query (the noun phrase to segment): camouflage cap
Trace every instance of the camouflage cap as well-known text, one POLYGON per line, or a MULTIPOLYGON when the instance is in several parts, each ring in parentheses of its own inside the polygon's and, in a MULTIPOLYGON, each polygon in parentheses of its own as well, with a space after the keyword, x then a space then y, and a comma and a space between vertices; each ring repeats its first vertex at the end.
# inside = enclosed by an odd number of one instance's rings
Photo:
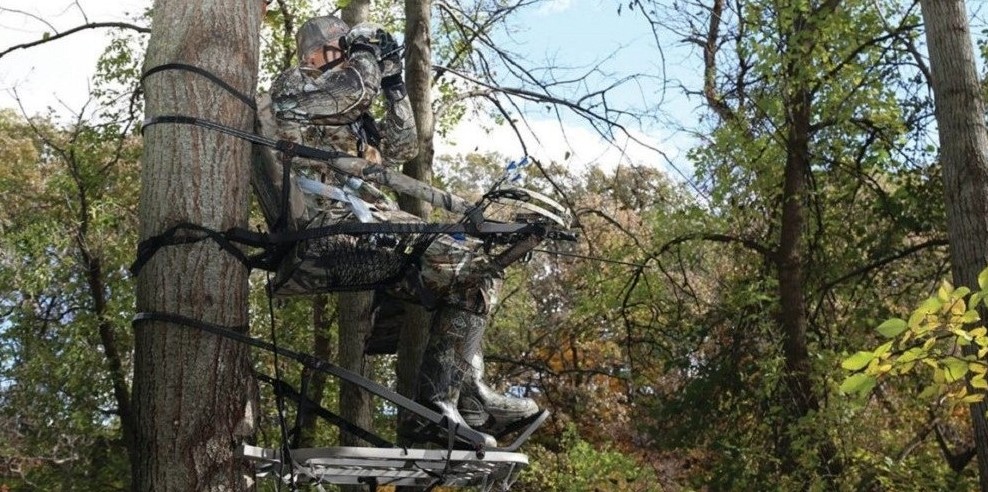
POLYGON ((309 54, 325 45, 337 40, 345 35, 349 30, 349 26, 342 20, 334 16, 325 16, 315 17, 308 20, 299 28, 296 38, 297 43, 299 60, 302 61, 309 54))

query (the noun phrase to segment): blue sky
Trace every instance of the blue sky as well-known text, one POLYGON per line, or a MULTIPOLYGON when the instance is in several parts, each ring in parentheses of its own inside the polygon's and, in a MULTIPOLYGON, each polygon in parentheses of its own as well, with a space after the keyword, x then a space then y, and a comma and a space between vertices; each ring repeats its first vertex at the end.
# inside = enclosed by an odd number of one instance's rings
MULTIPOLYGON (((658 80, 664 75, 649 25, 638 13, 625 10, 619 16, 615 2, 588 0, 551 0, 530 8, 498 36, 509 49, 524 56, 534 65, 553 64, 573 67, 574 72, 580 72, 603 60, 602 69, 609 75, 587 80, 591 87, 634 73, 645 73, 657 78, 643 81, 641 86, 630 84, 612 94, 609 101, 619 107, 643 108, 656 105, 662 95, 658 80)), ((49 44, 12 53, 0 59, 0 107, 17 107, 12 93, 15 88, 29 114, 42 112, 50 106, 63 116, 79 111, 85 102, 96 60, 108 41, 104 31, 89 30, 49 44)), ((90 21, 127 21, 129 13, 139 11, 151 4, 151 0, 40 0, 0 0, 0 49, 36 39, 53 27, 60 31, 82 24, 84 11, 90 21)), ((598 137, 575 117, 564 113, 563 128, 542 107, 530 108, 529 120, 542 145, 529 146, 529 151, 544 160, 561 160, 568 153, 574 165, 596 164, 606 167, 630 163, 662 165, 655 152, 627 141, 617 142, 628 151, 623 155, 598 137)), ((466 124, 453 131, 453 141, 442 143, 440 150, 452 153, 474 150, 497 150, 509 156, 521 153, 521 149, 509 128, 498 128, 488 135, 482 125, 466 124)), ((678 159, 689 140, 673 131, 672 125, 653 122, 641 128, 634 128, 636 137, 678 159)), ((667 68, 672 67, 674 76, 683 78, 683 64, 699 66, 699 57, 689 55, 676 40, 663 40, 667 68)), ((659 109, 668 116, 689 120, 695 105, 682 98, 675 89, 669 89, 659 109)))
MULTIPOLYGON (((635 82, 626 84, 609 95, 608 102, 616 107, 646 111, 651 118, 641 128, 629 123, 629 128, 640 132, 637 137, 663 150, 682 168, 688 168, 682 157, 683 152, 693 141, 674 130, 677 125, 693 126, 696 104, 689 101, 674 87, 663 90, 663 82, 667 77, 695 83, 701 62, 700 58, 685 45, 663 33, 659 33, 666 59, 662 61, 650 26, 640 13, 623 9, 619 15, 616 1, 578 0, 552 0, 534 7, 507 26, 503 26, 496 38, 508 49, 523 55, 535 66, 556 65, 572 67, 569 74, 582 73, 598 63, 603 74, 595 74, 587 81, 590 88, 602 87, 624 77, 636 74, 646 75, 635 82), (698 67, 694 71, 683 67, 698 67)), ((571 137, 563 143, 550 130, 557 125, 553 115, 532 104, 529 116, 534 120, 550 150, 550 157, 558 160, 567 151, 572 150, 585 160, 607 167, 620 163, 650 164, 664 167, 663 160, 654 152, 631 143, 626 156, 622 157, 588 130, 581 120, 570 113, 564 113, 563 118, 571 137)))

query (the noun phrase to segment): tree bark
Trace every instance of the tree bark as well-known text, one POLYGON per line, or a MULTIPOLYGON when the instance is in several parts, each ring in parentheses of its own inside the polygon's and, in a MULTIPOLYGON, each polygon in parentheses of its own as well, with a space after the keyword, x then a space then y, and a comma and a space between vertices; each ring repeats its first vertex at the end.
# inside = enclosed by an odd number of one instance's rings
MULTIPOLYGON (((977 275, 988 263, 988 130, 985 123, 985 109, 979 81, 966 9, 963 0, 921 0, 922 15, 925 22, 937 122, 939 130, 940 156, 943 173, 952 277, 956 285, 978 289, 977 275)), ((985 417, 988 404, 983 401, 970 406, 977 455, 980 489, 988 492, 988 424, 985 417)), ((965 354, 971 355, 975 350, 970 346, 965 348, 965 354)), ((988 320, 988 313, 981 309, 981 317, 988 320)))
MULTIPOLYGON (((430 185, 433 176, 432 167, 434 152, 434 116, 431 97, 432 77, 431 36, 431 0, 405 0, 405 81, 418 132, 419 152, 415 158, 405 164, 403 170, 405 174, 430 185)), ((428 340, 430 315, 421 306, 408 304, 405 309, 406 315, 401 329, 397 361, 397 388, 400 393, 411 398, 416 398, 418 372, 424 348, 428 340)), ((429 203, 404 196, 399 196, 400 209, 428 220, 432 209, 429 203)))
MULTIPOLYGON (((324 294, 315 296, 312 301, 312 319, 313 335, 312 356, 322 360, 332 360, 332 354, 331 331, 335 315, 328 312, 329 306, 329 296, 324 294)), ((304 407, 299 410, 300 433, 299 448, 305 448, 325 446, 325 444, 316 440, 319 417, 310 409, 304 407)), ((327 379, 326 374, 307 367, 303 369, 301 377, 307 388, 305 395, 314 402, 321 403, 324 397, 327 379)))
MULTIPOLYGON (((366 376, 370 376, 369 365, 363 349, 371 328, 371 311, 374 295, 370 292, 356 292, 340 296, 339 321, 340 328, 339 347, 339 363, 341 367, 366 376)), ((340 382, 340 416, 349 421, 368 430, 373 430, 373 401, 370 394, 352 383, 340 382)), ((341 431, 341 446, 363 446, 368 444, 348 433, 341 431)))
MULTIPOLYGON (((343 368, 364 376, 370 376, 368 360, 364 353, 365 343, 372 330, 372 319, 373 291, 341 292, 339 296, 339 355, 338 362, 343 368)), ((370 394, 350 382, 340 382, 340 416, 348 421, 368 430, 373 430, 373 401, 370 394)), ((368 21, 370 9, 370 0, 351 0, 341 12, 341 18, 351 26, 368 21)), ((346 432, 341 432, 340 441, 341 446, 360 446, 367 445, 362 440, 346 432)), ((363 486, 341 486, 342 491, 358 492, 363 490, 363 486)))
MULTIPOLYGON (((786 160, 783 179, 780 237, 777 253, 780 308, 786 392, 791 411, 787 418, 787 429, 783 438, 780 458, 786 472, 795 472, 798 465, 790 445, 793 431, 799 419, 819 410, 820 405, 814 389, 807 336, 807 321, 805 290, 806 264, 806 244, 803 236, 806 228, 805 210, 808 199, 807 178, 812 171, 810 145, 812 135, 813 99, 808 79, 800 73, 798 65, 812 50, 814 29, 806 18, 798 17, 793 22, 792 44, 788 48, 790 61, 785 73, 793 88, 784 96, 787 109, 786 160)), ((841 467, 835 446, 827 439, 823 439, 815 447, 820 459, 820 472, 826 479, 840 475, 841 467)), ((825 11, 821 8, 817 15, 825 15, 825 11)), ((827 8, 834 8, 832 1, 827 8)))
MULTIPOLYGON (((253 434, 256 392, 247 346, 177 324, 155 321, 135 326, 134 406, 138 455, 134 468, 133 489, 141 491, 184 490, 244 490, 251 486, 251 467, 234 453, 245 437, 253 434)), ((182 221, 217 230, 247 226, 248 208, 250 143, 210 130, 189 125, 161 124, 146 128, 139 213, 141 239, 147 239, 182 221)), ((168 63, 188 63, 210 72, 245 94, 253 94, 257 79, 261 3, 235 0, 156 0, 144 69, 168 63)), ((161 248, 142 270, 137 280, 137 311, 171 313, 247 331, 247 268, 209 240, 161 248)), ((172 70, 154 74, 145 81, 147 115, 186 115, 215 121, 244 131, 252 131, 254 113, 249 107, 208 79, 190 72, 172 70)))

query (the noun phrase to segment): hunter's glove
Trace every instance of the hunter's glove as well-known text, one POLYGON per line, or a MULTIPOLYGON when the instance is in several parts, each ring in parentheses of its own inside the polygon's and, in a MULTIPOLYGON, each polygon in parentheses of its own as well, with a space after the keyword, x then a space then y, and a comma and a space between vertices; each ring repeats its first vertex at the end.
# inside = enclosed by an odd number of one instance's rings
POLYGON ((381 56, 380 41, 380 33, 386 33, 382 26, 375 23, 365 22, 352 27, 349 32, 345 35, 341 41, 341 48, 345 50, 349 57, 356 53, 362 51, 368 52, 372 54, 375 60, 380 60, 381 56))

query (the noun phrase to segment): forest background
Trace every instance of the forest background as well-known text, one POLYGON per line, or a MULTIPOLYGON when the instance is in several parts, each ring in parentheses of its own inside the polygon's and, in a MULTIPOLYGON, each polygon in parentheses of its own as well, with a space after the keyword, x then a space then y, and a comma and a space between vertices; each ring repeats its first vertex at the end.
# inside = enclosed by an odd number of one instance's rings
MULTIPOLYGON (((532 461, 515 490, 750 490, 754 489, 957 490, 978 487, 977 438, 967 405, 981 403, 979 357, 959 350, 986 337, 976 323, 984 284, 955 290, 949 282, 948 221, 930 63, 920 2, 724 0, 600 4, 599 24, 647 26, 649 35, 615 47, 596 38, 613 30, 589 27, 566 44, 596 56, 573 61, 532 50, 533 16, 562 13, 557 2, 419 2, 432 12, 432 109, 438 135, 449 134, 459 147, 436 147, 434 182, 464 195, 477 194, 498 177, 505 162, 527 153, 537 159, 526 182, 556 196, 575 211, 582 238, 576 253, 594 260, 544 252, 509 273, 506 292, 487 338, 490 379, 502 389, 527 393, 553 414, 524 450, 532 461), (569 148, 545 135, 559 129, 612 142, 595 151, 569 148), (492 149, 472 143, 487 129, 521 137, 492 149), (597 163, 585 168, 575 155, 597 163)), ((82 104, 56 105, 51 111, 13 107, 0 112, 0 485, 12 489, 109 490, 130 488, 132 441, 127 422, 132 416, 134 280, 128 269, 136 250, 142 143, 139 79, 151 21, 147 11, 101 27, 111 36, 82 104)), ((335 359, 345 352, 336 331, 344 308, 333 297, 278 302, 279 344, 335 359)), ((337 7, 300 0, 275 0, 262 28, 261 87, 292 61, 291 27, 309 15, 337 7)), ((269 326, 263 276, 253 276, 250 313, 253 335, 266 337, 269 326)), ((71 28, 52 25, 39 47, 0 46, 0 58, 53 45, 71 57, 71 28)), ((366 15, 401 32, 409 2, 372 5, 366 15)), ((259 441, 277 443, 276 405, 262 387, 259 441)), ((384 355, 360 362, 376 379, 394 385, 395 358, 384 355)), ((307 442, 332 445, 341 437, 315 420, 305 425, 307 442)), ((969 6, 979 67, 988 54, 976 1, 969 6)), ((332 380, 309 388, 329 408, 346 398, 332 380)), ((23 10, 0 7, 1 23, 48 22, 23 10)), ((374 426, 387 434, 393 410, 376 401, 370 409, 374 426)), ((275 361, 258 353, 253 364, 270 369, 275 361)), ((286 364, 288 378, 311 377, 286 364)))

